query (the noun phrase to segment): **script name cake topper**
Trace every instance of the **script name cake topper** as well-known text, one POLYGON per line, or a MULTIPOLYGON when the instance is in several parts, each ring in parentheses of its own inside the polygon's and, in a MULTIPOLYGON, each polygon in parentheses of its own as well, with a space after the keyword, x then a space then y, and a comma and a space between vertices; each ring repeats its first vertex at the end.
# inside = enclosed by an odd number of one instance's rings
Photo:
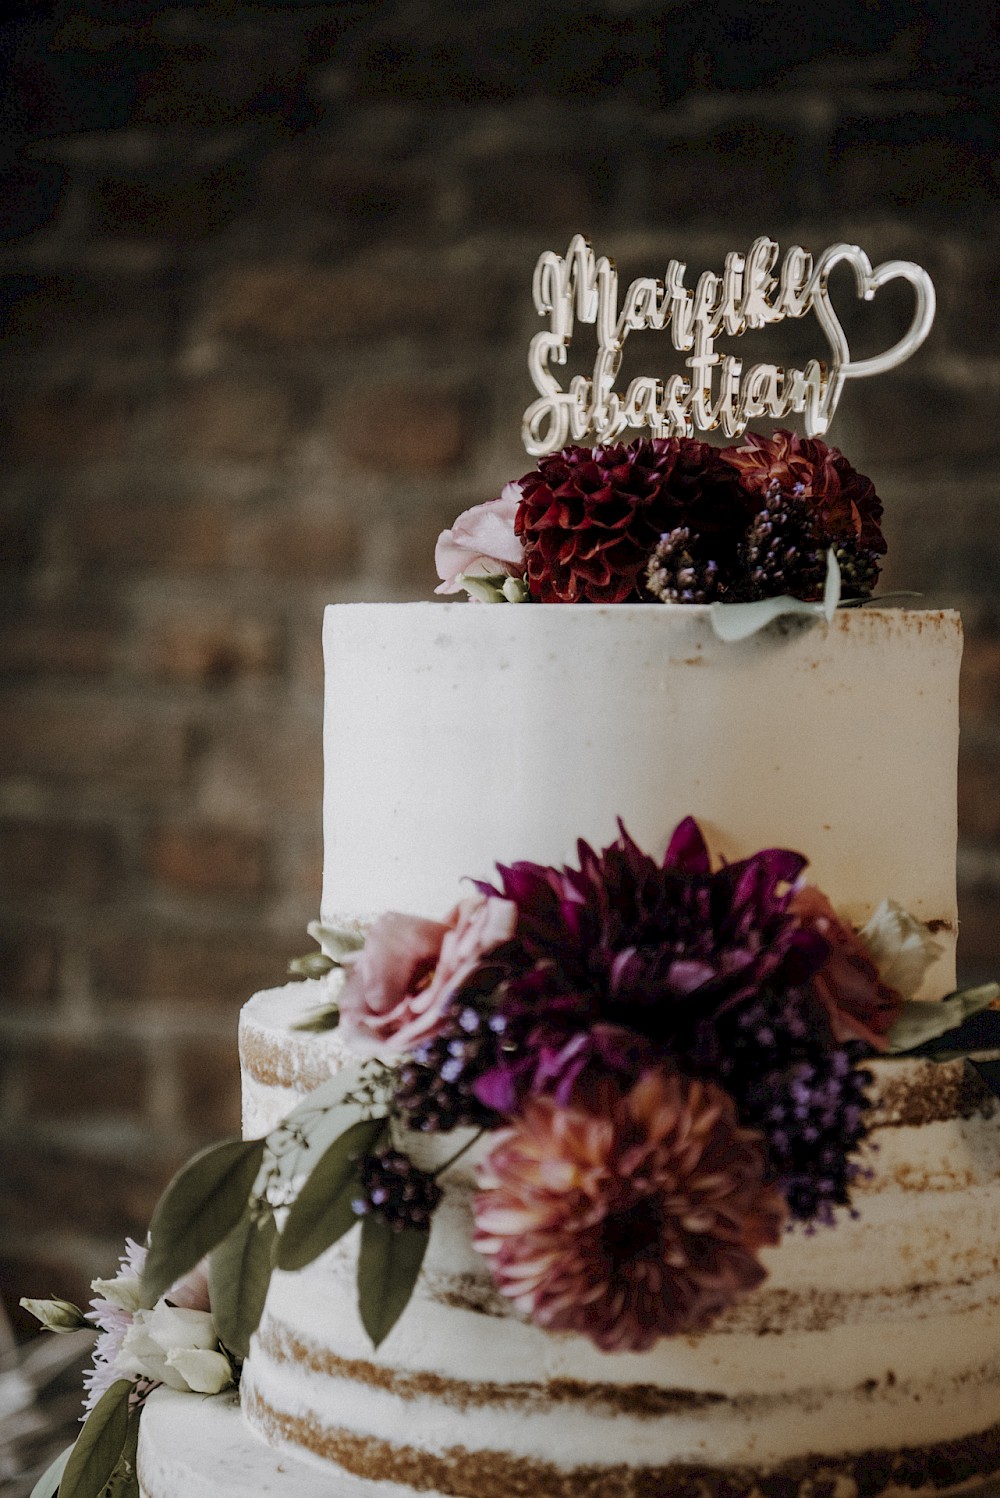
POLYGON ((538 313, 549 318, 549 329, 532 337, 527 364, 539 397, 525 410, 521 436, 531 456, 541 456, 590 437, 609 444, 627 427, 649 427, 653 436, 688 436, 720 427, 728 438, 740 436, 754 416, 802 413, 808 437, 826 432, 847 380, 877 374, 897 366, 921 345, 929 333, 935 310, 934 288, 928 273, 911 261, 891 260, 874 267, 858 245, 832 244, 816 259, 801 246, 791 246, 779 263, 779 245, 767 237, 756 238, 747 254, 727 253, 722 274, 705 270, 692 290, 684 285, 686 265, 670 259, 664 278, 638 277, 630 283, 619 306, 618 274, 612 259, 596 256, 585 236, 575 235, 564 257, 546 250, 535 266, 532 295, 538 313), (862 360, 852 360, 848 341, 830 298, 829 275, 842 262, 852 267, 857 295, 868 302, 885 283, 902 278, 914 289, 914 312, 908 331, 887 351, 862 360), (715 349, 719 334, 734 336, 814 310, 829 346, 829 361, 810 359, 803 370, 756 362, 743 372, 743 360, 715 349), (689 375, 637 376, 622 394, 614 389, 629 332, 668 328, 674 350, 685 353, 689 375), (576 375, 564 391, 550 367, 564 364, 576 321, 596 325, 598 348, 592 376, 576 375))

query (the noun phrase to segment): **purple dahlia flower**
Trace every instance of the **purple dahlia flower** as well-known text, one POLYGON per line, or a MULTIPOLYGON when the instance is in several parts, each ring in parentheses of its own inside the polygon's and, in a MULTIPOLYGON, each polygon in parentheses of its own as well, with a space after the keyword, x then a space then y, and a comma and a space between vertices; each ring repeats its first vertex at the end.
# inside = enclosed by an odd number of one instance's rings
POLYGON ((769 849, 713 872, 701 830, 690 817, 677 827, 661 865, 641 851, 622 826, 618 840, 599 854, 583 841, 578 846, 579 868, 554 869, 526 862, 499 868, 500 888, 481 888, 514 904, 518 913, 515 935, 503 952, 504 975, 494 997, 505 1040, 474 1085, 476 1097, 499 1112, 510 1113, 528 1094, 549 1093, 564 1102, 587 1067, 629 1075, 665 1056, 689 1071, 709 1075, 718 1069, 720 1018, 755 1002, 763 991, 780 995, 807 983, 828 955, 828 944, 813 930, 803 928, 790 908, 791 895, 806 860, 790 850, 769 849))

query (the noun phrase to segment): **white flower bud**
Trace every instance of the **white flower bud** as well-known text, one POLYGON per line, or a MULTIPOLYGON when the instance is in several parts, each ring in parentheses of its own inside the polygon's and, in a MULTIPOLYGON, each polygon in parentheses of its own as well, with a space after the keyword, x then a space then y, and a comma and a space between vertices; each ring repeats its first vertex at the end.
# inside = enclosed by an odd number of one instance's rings
POLYGON ((916 996, 930 967, 942 951, 941 945, 935 940, 928 927, 893 901, 885 899, 859 933, 884 982, 898 991, 905 1000, 916 996))
POLYGON ((59 1299, 41 1300, 37 1299, 21 1298, 19 1304, 32 1315, 47 1329, 55 1333, 68 1333, 91 1325, 81 1310, 70 1302, 59 1299))
POLYGON ((510 603, 518 604, 527 602, 530 596, 524 578, 508 577, 505 581, 501 590, 506 601, 510 603))
POLYGON ((180 1374, 192 1392, 204 1394, 216 1394, 233 1383, 231 1364, 221 1352, 203 1349, 175 1348, 168 1353, 166 1359, 168 1367, 180 1374))

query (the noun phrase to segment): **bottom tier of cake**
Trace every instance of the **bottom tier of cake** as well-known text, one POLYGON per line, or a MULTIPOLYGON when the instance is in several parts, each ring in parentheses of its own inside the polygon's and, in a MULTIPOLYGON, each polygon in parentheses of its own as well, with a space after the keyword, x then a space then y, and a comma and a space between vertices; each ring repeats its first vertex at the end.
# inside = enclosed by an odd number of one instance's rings
MULTIPOLYGON (((266 1445, 243 1421, 237 1396, 228 1394, 205 1399, 161 1389, 149 1399, 140 1425, 139 1474, 141 1498, 376 1498, 413 1498, 414 1486, 428 1498, 441 1498, 416 1480, 405 1488, 386 1480, 375 1483, 355 1477, 338 1467, 266 1445)), ((888 1498, 916 1498, 920 1495, 975 1494, 977 1498, 1000 1498, 1000 1479, 985 1477, 1000 1468, 1000 1428, 958 1441, 894 1452, 880 1451, 853 1454, 840 1460, 828 1457, 803 1458, 774 1470, 692 1468, 662 1469, 651 1483, 648 1471, 638 1487, 626 1463, 620 1469, 620 1494, 642 1493, 643 1498, 857 1498, 878 1494, 888 1498)), ((574 1477, 565 1490, 566 1498, 589 1498, 588 1485, 574 1477)), ((533 1498, 530 1491, 512 1484, 510 1498, 533 1498)))
MULTIPOLYGON (((371 1498, 373 1485, 327 1466, 270 1448, 252 1432, 242 1419, 238 1395, 231 1393, 202 1398, 161 1388, 149 1398, 140 1424, 139 1481, 141 1498, 371 1498)), ((401 1490, 380 1485, 379 1494, 387 1498, 401 1490)))

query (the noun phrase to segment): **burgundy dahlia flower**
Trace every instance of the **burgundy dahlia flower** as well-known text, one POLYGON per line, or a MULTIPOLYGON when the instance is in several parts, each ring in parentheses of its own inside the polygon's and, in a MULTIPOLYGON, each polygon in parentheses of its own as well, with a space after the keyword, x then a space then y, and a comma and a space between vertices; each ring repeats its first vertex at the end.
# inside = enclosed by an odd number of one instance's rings
POLYGON ((757 1250, 778 1243, 787 1210, 780 1192, 766 1181, 766 1162, 759 1136, 738 1126, 733 1101, 712 1085, 655 1068, 625 1091, 610 1083, 565 1108, 549 1097, 532 1098, 515 1124, 501 1133, 479 1176, 481 1190, 475 1201, 475 1246, 487 1258, 499 1290, 541 1327, 584 1334, 605 1352, 647 1350, 660 1336, 704 1330, 723 1309, 766 1277, 757 1250))
POLYGON ((803 927, 790 908, 792 891, 806 861, 790 850, 770 849, 714 871, 698 825, 689 817, 676 828, 661 866, 639 849, 622 827, 618 840, 599 854, 583 841, 578 846, 580 868, 549 868, 526 862, 500 868, 500 894, 518 910, 514 937, 496 956, 502 979, 496 992, 496 1009, 503 1026, 503 1042, 473 1088, 478 1099, 502 1113, 511 1113, 528 1093, 551 1092, 564 1104, 581 1076, 593 1069, 631 1076, 666 1055, 688 1070, 711 1076, 719 1060, 718 1024, 720 1015, 755 1001, 762 990, 779 995, 808 981, 826 959, 829 944, 817 931, 803 927))
POLYGON ((822 596, 826 551, 833 547, 841 567, 844 596, 868 596, 879 577, 878 559, 888 550, 880 525, 882 506, 871 480, 854 469, 841 452, 817 438, 803 438, 787 430, 778 430, 771 439, 756 433, 747 433, 743 445, 722 450, 719 457, 748 501, 751 518, 742 553, 746 574, 742 582, 748 597, 760 597, 786 591, 801 597, 816 598, 822 596))
POLYGON ((687 525, 699 536, 699 554, 714 552, 723 582, 737 562, 737 547, 749 517, 739 515, 739 504, 729 470, 719 462, 716 449, 692 438, 669 438, 592 448, 572 447, 540 460, 537 469, 520 480, 521 497, 514 528, 523 542, 530 596, 539 601, 612 603, 645 598, 644 583, 648 562, 662 535, 687 525))

